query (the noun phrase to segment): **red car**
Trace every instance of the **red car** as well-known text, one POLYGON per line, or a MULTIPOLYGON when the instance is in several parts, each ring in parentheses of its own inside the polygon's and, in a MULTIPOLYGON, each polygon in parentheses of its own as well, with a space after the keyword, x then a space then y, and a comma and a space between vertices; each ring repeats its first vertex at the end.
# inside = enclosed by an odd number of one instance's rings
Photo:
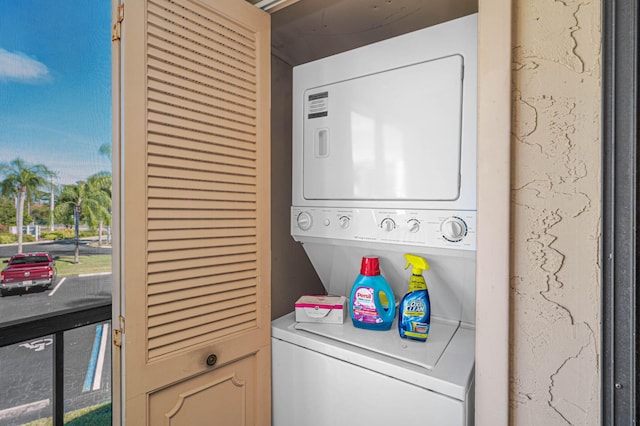
POLYGON ((4 297, 8 294, 15 291, 19 291, 23 292, 28 291, 32 288, 40 288, 43 290, 50 288, 55 281, 57 272, 54 260, 48 253, 28 253, 24 254, 17 254, 3 262, 8 264, 6 268, 2 270, 0 280, 0 295, 4 297))

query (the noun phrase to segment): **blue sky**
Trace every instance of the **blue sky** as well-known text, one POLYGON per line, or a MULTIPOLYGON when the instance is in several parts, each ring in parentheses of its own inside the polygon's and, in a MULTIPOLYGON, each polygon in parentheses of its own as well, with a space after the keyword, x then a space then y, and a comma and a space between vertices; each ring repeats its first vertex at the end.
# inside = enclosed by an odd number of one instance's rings
POLYGON ((43 164, 59 174, 59 183, 73 183, 99 171, 111 170, 111 160, 98 152, 100 145, 111 142, 111 69, 110 0, 0 0, 0 162, 7 162, 19 156, 30 164, 43 164))

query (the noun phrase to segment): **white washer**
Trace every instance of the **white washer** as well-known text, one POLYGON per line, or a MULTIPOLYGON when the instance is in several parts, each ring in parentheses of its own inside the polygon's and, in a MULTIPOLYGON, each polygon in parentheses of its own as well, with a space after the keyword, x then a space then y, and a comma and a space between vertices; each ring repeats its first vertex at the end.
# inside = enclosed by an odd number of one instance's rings
POLYGON ((347 295, 358 272, 359 262, 364 255, 379 256, 381 273, 390 284, 398 300, 407 290, 410 272, 404 269, 404 253, 417 254, 427 259, 431 269, 423 272, 430 292, 432 315, 430 334, 426 343, 399 338, 397 318, 389 331, 364 330, 353 327, 350 316, 341 324, 296 323, 293 312, 272 322, 272 349, 273 421, 275 426, 310 426, 367 424, 372 425, 403 424, 422 416, 426 425, 473 425, 473 395, 475 343, 475 249, 474 216, 468 212, 389 210, 379 211, 363 209, 304 209, 316 225, 302 231, 297 223, 297 208, 293 208, 291 233, 301 242, 327 290, 331 295, 347 295), (451 217, 464 217, 467 229, 464 238, 455 243, 443 238, 441 224, 451 217), (416 233, 398 227, 390 232, 380 231, 377 224, 382 216, 393 217, 398 224, 414 220, 422 225, 416 233), (330 220, 341 214, 350 217, 350 226, 345 230, 337 220, 330 220))
POLYGON ((414 424, 447 426, 473 425, 474 329, 455 325, 449 321, 433 319, 430 337, 427 342, 416 342, 400 339, 395 326, 385 332, 355 329, 348 318, 344 325, 295 323, 293 312, 272 322, 273 421, 275 426, 380 425, 414 424), (428 352, 422 360, 400 358, 414 352, 428 352), (367 342, 368 348, 355 345, 357 341, 367 342), (419 365, 426 361, 434 366, 419 365))

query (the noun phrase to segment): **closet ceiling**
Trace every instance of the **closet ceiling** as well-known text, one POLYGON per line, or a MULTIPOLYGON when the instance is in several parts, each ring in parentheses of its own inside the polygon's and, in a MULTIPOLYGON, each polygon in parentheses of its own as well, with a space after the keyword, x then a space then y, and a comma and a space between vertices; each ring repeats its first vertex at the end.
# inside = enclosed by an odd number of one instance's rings
MULTIPOLYGON (((293 66, 365 45, 463 16, 477 12, 478 8, 477 0, 301 0, 272 13, 272 52, 286 62, 293 66)), ((258 0, 247 0, 254 4, 258 0)))

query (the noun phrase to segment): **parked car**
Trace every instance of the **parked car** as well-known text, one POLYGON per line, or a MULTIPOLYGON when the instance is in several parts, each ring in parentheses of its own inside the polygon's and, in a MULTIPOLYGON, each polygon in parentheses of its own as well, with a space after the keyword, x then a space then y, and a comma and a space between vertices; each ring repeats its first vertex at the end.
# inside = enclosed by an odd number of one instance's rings
POLYGON ((27 253, 23 254, 17 254, 3 262, 9 264, 2 270, 0 280, 0 296, 3 297, 13 292, 26 292, 33 288, 40 288, 43 290, 50 288, 55 282, 57 273, 55 261, 59 257, 53 258, 47 253, 27 253))

